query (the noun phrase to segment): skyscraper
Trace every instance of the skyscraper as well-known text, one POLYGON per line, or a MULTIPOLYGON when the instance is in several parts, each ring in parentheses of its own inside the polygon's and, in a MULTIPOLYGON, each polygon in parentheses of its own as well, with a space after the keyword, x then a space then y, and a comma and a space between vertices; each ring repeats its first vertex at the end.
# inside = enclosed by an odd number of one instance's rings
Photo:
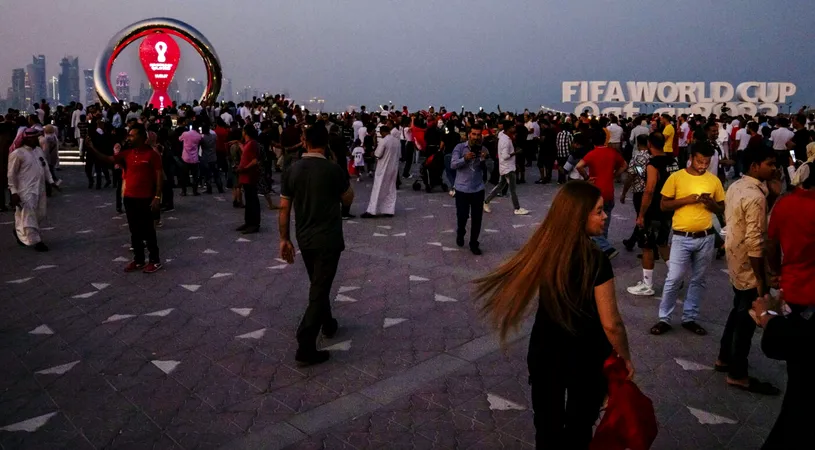
POLYGON ((59 79, 59 88, 60 102, 63 104, 69 104, 71 101, 80 102, 79 69, 78 58, 65 57, 60 61, 61 73, 59 79))
POLYGON ((235 92, 233 91, 233 87, 231 78, 228 78, 226 84, 227 89, 226 90, 226 94, 225 98, 226 102, 233 101, 235 92))
POLYGON ((93 69, 84 69, 83 72, 85 91, 85 104, 91 104, 96 103, 97 99, 94 83, 94 73, 93 69))
POLYGON ((33 106, 32 106, 35 101, 33 95, 33 91, 32 87, 30 74, 33 69, 32 65, 28 65, 25 74, 25 79, 24 83, 25 87, 24 90, 24 105, 22 109, 33 110, 33 106))
POLYGON ((204 93, 204 86, 202 82, 197 80, 193 78, 188 78, 186 82, 186 97, 185 102, 191 103, 195 100, 200 100, 204 93))
POLYGON ((21 109, 25 108, 25 98, 26 76, 25 69, 21 68, 13 69, 11 93, 9 100, 13 108, 17 109, 21 109))
POLYGON ((147 87, 143 81, 140 83, 138 99, 136 101, 140 104, 144 104, 149 101, 152 95, 152 90, 147 87))
POLYGON ((118 100, 126 102, 131 102, 130 89, 130 78, 126 72, 120 72, 116 79, 116 96, 118 100))
POLYGON ((59 80, 57 76, 52 76, 49 82, 49 99, 48 97, 49 102, 59 103, 59 80))
POLYGON ((32 63, 29 67, 29 77, 32 91, 33 101, 38 102, 43 99, 46 99, 47 95, 46 61, 45 55, 32 56, 32 63))

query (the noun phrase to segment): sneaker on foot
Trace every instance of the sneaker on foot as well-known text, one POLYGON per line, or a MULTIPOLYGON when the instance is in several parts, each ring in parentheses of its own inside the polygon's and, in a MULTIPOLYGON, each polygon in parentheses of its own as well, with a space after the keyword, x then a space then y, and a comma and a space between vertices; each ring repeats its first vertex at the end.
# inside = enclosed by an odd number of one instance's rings
POLYGON ((124 269, 124 271, 129 273, 141 270, 145 267, 145 263, 138 263, 135 261, 131 261, 124 269))
POLYGON ((491 213, 491 209, 488 203, 484 203, 483 206, 483 211, 487 213, 491 213))
POLYGON ((154 273, 161 269, 163 267, 161 263, 149 263, 144 267, 143 272, 144 273, 149 274, 154 273))
POLYGON ((653 296, 655 293, 654 289, 650 286, 646 285, 644 282, 640 281, 634 286, 628 287, 627 290, 630 294, 637 296, 653 296))
POLYGON ((612 259, 619 255, 619 251, 617 249, 613 248, 612 248, 605 251, 606 256, 610 259, 612 259))
POLYGON ((295 359, 299 367, 304 367, 322 363, 327 361, 330 357, 330 353, 328 351, 324 350, 308 352, 302 352, 298 350, 295 355, 295 359))
POLYGON ((514 212, 515 215, 528 215, 529 213, 529 211, 523 208, 518 208, 520 209, 516 209, 514 212))
POLYGON ((463 247, 464 245, 464 238, 463 236, 461 237, 457 237, 456 240, 456 245, 459 247, 463 247))

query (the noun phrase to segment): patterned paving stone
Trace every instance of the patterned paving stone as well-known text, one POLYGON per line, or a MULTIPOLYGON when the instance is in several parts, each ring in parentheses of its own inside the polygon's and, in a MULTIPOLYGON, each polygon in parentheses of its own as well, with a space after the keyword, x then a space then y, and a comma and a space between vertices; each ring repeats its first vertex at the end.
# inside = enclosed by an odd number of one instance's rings
MULTIPOLYGON (((154 275, 126 274, 121 269, 131 258, 124 220, 111 220, 113 193, 82 190, 83 173, 66 168, 62 193, 51 199, 44 234, 53 251, 46 254, 25 251, 8 238, 0 241, 0 267, 0 365, 0 445, 4 448, 247 448, 251 442, 296 449, 422 448, 532 449, 535 435, 526 361, 528 338, 525 334, 498 347, 473 300, 470 280, 487 272, 520 248, 543 217, 557 186, 519 185, 520 201, 536 212, 525 218, 502 213, 500 200, 485 219, 479 258, 454 245, 455 212, 447 193, 399 192, 396 218, 344 222, 346 245, 331 294, 333 313, 341 325, 336 338, 319 340, 318 347, 333 349, 329 363, 301 369, 294 362, 296 328, 308 301, 308 277, 299 253, 291 266, 277 257, 276 213, 263 211, 261 234, 248 239, 232 232, 242 213, 208 196, 176 198, 176 210, 158 232, 162 255, 170 264, 154 275), (361 394, 378 391, 384 404, 361 394), (26 421, 54 413, 43 423, 26 421), (290 423, 305 425, 306 434, 290 423)), ((704 338, 679 330, 657 338, 647 332, 656 319, 657 298, 632 297, 624 290, 642 277, 636 252, 623 252, 613 261, 619 305, 627 326, 641 389, 652 398, 661 430, 653 449, 707 449, 758 448, 774 422, 782 400, 755 396, 726 387, 723 376, 711 370, 732 297, 723 260, 712 263, 699 321, 711 331, 704 338)), ((758 332, 750 358, 750 373, 784 388, 784 365, 767 359, 760 352, 758 332)), ((611 223, 611 242, 618 243, 634 229, 632 205, 617 205, 611 223)), ((367 201, 371 181, 356 184, 356 214, 367 201)), ((667 274, 664 263, 654 270, 658 288, 667 274)))

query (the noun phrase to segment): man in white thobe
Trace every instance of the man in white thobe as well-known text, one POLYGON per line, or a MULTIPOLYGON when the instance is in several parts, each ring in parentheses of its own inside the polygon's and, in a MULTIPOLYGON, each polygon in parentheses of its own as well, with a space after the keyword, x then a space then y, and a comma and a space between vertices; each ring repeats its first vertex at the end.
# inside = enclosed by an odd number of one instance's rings
POLYGON ((43 243, 40 233, 40 225, 46 216, 46 183, 53 186, 54 181, 50 172, 47 158, 38 145, 40 131, 29 127, 24 133, 23 145, 15 150, 9 155, 8 170, 8 186, 11 193, 11 203, 15 210, 15 235, 20 245, 32 247, 38 251, 48 251, 48 247, 43 243))
POLYGON ((383 125, 380 129, 380 139, 374 154, 377 159, 374 182, 368 207, 365 213, 360 218, 373 218, 381 215, 385 217, 394 217, 397 194, 396 186, 401 150, 401 143, 399 139, 390 134, 390 127, 383 125))

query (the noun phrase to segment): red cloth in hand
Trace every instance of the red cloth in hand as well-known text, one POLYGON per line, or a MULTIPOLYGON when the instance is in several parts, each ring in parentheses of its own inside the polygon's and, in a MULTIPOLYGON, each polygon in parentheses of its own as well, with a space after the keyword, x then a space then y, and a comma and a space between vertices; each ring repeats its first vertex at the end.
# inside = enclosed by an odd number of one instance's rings
POLYGON ((632 381, 627 380, 628 372, 623 359, 615 355, 609 357, 604 364, 604 372, 608 380, 608 404, 604 415, 596 430, 590 446, 590 450, 646 450, 650 448, 658 433, 657 423, 652 402, 632 381))

